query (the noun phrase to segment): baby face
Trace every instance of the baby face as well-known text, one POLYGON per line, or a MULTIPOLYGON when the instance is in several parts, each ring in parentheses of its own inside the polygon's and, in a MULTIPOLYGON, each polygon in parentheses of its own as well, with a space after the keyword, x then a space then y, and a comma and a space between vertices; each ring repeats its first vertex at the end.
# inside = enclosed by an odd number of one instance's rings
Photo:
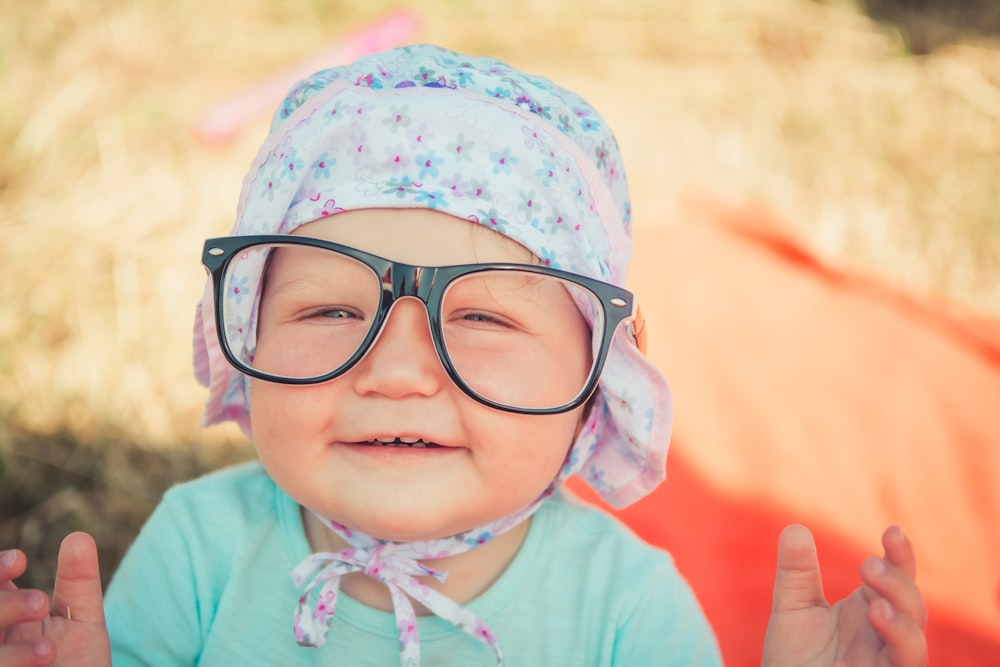
MULTIPOLYGON (((261 461, 274 480, 299 503, 350 528, 380 538, 398 541, 425 540, 449 536, 506 516, 533 501, 554 480, 578 431, 582 408, 554 415, 525 415, 493 409, 469 397, 450 379, 432 343, 426 308, 413 297, 398 300, 368 354, 343 375, 322 384, 292 385, 253 380, 250 411, 254 439, 261 461), (383 445, 397 440, 437 445, 409 447, 383 445)), ((492 262, 531 263, 530 252, 489 229, 439 212, 422 209, 371 209, 343 213, 298 227, 295 234, 335 242, 397 261, 426 266, 492 262)), ((286 297, 302 293, 330 272, 322 257, 276 252, 271 259, 261 303, 256 364, 266 365, 284 352, 264 344, 270 328, 283 322, 286 297)), ((534 373, 530 383, 537 396, 563 395, 568 378, 586 372, 590 359, 567 350, 587 349, 590 329, 565 290, 539 292, 537 305, 568 342, 549 350, 559 373, 534 373)), ((326 309, 321 327, 351 325, 351 309, 326 309)), ((493 325, 477 313, 460 321, 476 342, 483 329, 493 325)), ((543 330, 530 335, 541 341, 543 330)))

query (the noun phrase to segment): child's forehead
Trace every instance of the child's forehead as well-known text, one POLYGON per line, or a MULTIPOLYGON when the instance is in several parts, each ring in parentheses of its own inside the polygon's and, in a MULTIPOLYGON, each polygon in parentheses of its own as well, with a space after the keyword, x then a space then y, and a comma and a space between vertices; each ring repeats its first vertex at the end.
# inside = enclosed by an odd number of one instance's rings
POLYGON ((487 262, 539 263, 539 259, 528 249, 514 240, 482 225, 439 211, 417 208, 368 208, 347 211, 308 222, 296 228, 291 234, 335 242, 393 260, 412 264, 430 266, 487 262))

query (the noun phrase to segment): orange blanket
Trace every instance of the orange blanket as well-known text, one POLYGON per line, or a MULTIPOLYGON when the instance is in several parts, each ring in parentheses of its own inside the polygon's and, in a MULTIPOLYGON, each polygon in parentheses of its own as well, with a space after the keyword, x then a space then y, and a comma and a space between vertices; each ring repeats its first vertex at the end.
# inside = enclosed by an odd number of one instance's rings
MULTIPOLYGON (((697 592, 719 636, 727 666, 757 665, 769 611, 777 534, 787 522, 805 523, 816 536, 829 599, 838 600, 857 586, 860 561, 868 554, 881 554, 879 538, 884 527, 898 522, 914 543, 918 557, 918 579, 930 611, 928 634, 932 665, 948 667, 1000 665, 1000 321, 977 320, 946 303, 903 295, 874 279, 831 266, 794 239, 772 214, 753 206, 729 207, 698 196, 686 198, 672 224, 635 230, 637 251, 631 281, 648 319, 650 355, 667 374, 676 396, 676 421, 667 481, 652 496, 618 514, 646 539, 669 549, 697 592)), ((596 497, 575 483, 573 489, 594 502, 596 497)))

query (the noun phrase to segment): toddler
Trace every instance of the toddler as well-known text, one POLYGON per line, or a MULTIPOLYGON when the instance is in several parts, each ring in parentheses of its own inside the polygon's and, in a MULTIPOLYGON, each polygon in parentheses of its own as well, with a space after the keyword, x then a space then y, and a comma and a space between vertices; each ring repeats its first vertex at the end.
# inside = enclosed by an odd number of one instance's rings
MULTIPOLYGON (((205 423, 235 420, 253 441, 260 461, 227 469, 169 490, 133 544, 102 601, 94 541, 80 533, 64 540, 53 598, 13 587, 27 563, 18 550, 0 554, 0 665, 100 666, 361 665, 719 665, 717 642, 693 594, 666 553, 642 543, 614 519, 569 497, 561 483, 577 473, 616 507, 637 501, 663 480, 672 404, 666 382, 642 354, 642 318, 624 280, 630 253, 630 203, 618 146, 600 116, 577 95, 491 59, 465 56, 430 46, 411 46, 365 57, 351 65, 325 70, 297 84, 284 101, 245 181, 233 233, 205 242, 203 261, 211 274, 194 328, 196 376, 209 387, 205 423)), ((774 608, 763 655, 767 665, 924 665, 922 600, 913 580, 913 551, 897 528, 886 531, 886 557, 865 562, 859 591, 830 609, 824 599, 809 532, 793 526, 781 535, 774 608)))

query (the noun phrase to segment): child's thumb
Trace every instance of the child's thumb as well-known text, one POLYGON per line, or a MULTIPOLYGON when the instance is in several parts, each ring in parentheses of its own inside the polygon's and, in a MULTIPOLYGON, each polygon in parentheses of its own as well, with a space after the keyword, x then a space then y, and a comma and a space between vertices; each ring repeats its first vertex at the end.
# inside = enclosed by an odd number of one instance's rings
POLYGON ((53 613, 73 621, 104 624, 103 597, 99 569, 97 547, 92 537, 86 533, 76 532, 64 538, 59 551, 52 605, 53 613))
POLYGON ((802 525, 789 525, 779 535, 777 565, 773 596, 773 612, 787 611, 828 605, 824 595, 815 542, 810 531, 802 525))

